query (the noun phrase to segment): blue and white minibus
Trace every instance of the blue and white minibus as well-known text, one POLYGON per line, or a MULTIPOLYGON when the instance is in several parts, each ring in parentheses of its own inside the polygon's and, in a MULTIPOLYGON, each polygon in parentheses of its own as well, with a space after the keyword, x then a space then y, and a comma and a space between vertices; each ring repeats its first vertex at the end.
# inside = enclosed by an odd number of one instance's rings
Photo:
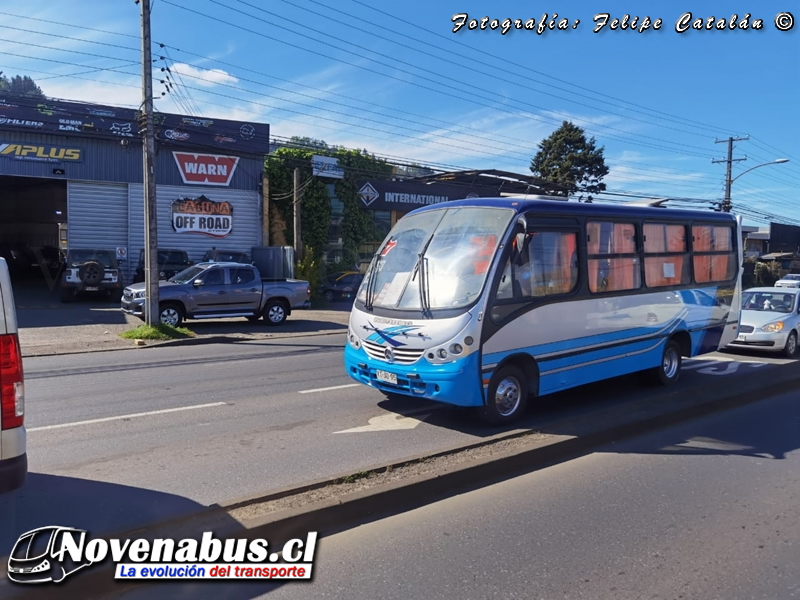
POLYGON ((484 419, 493 424, 507 423, 522 415, 530 398, 645 370, 661 385, 671 385, 679 379, 682 358, 716 351, 736 339, 739 322, 742 267, 741 219, 728 213, 647 206, 609 205, 560 201, 551 199, 475 198, 432 205, 412 211, 398 221, 378 249, 366 273, 351 312, 344 362, 348 376, 389 396, 400 395, 480 409, 484 419))

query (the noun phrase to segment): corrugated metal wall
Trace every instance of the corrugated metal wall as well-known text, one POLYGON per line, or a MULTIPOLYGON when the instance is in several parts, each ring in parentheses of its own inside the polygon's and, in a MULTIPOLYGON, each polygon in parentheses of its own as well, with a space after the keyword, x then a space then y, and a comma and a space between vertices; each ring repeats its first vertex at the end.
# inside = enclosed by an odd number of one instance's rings
POLYGON ((114 250, 118 247, 128 247, 128 184, 84 182, 69 182, 67 187, 68 232, 68 248, 85 248, 114 250))
MULTIPOLYGON (((158 222, 158 246, 162 248, 173 248, 187 251, 191 260, 200 261, 207 250, 212 248, 250 252, 251 247, 262 245, 261 200, 258 192, 217 188, 208 188, 181 186, 157 186, 158 222), (221 202, 225 201, 230 202, 233 208, 233 222, 231 234, 224 238, 217 238, 197 233, 177 233, 172 226, 171 204, 175 200, 181 198, 198 198, 201 194, 213 201, 221 202)), ((144 247, 144 202, 143 185, 131 184, 129 188, 130 211, 130 243, 129 252, 130 262, 134 269, 138 260, 140 252, 144 247)))

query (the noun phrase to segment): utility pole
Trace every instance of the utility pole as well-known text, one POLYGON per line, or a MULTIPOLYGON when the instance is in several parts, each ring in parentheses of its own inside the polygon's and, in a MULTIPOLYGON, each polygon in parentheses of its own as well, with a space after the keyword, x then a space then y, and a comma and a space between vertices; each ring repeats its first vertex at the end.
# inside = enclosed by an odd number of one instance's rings
POLYGON ((297 166, 294 170, 293 196, 294 218, 294 242, 295 262, 298 262, 302 260, 302 245, 301 230, 300 207, 299 195, 300 177, 300 170, 297 166))
POLYGON ((727 159, 713 160, 712 163, 727 163, 727 167, 725 187, 725 197, 720 208, 722 212, 731 212, 731 205, 732 163, 740 161, 747 160, 746 156, 743 158, 733 159, 733 143, 736 141, 744 141, 749 140, 749 136, 742 138, 736 138, 730 137, 726 140, 716 140, 715 143, 728 143, 728 152, 727 159))
POLYGON ((154 167, 155 147, 153 115, 152 72, 150 16, 150 0, 141 0, 142 34, 142 71, 144 128, 143 159, 145 234, 145 283, 146 297, 145 320, 147 325, 155 326, 160 323, 159 298, 159 279, 157 241, 157 217, 156 184, 154 167))
POLYGON ((269 179, 266 170, 262 174, 262 222, 262 242, 263 246, 270 246, 270 223, 269 214, 270 210, 269 199, 269 179))

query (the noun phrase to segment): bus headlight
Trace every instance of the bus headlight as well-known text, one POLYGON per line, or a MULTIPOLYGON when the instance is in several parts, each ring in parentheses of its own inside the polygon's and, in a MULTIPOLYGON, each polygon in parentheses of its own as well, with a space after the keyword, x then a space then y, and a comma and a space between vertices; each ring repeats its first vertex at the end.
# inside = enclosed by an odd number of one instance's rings
POLYGON ((447 358, 447 351, 443 348, 438 350, 437 354, 440 359, 444 359, 447 358))
POLYGON ((781 321, 771 323, 762 327, 762 331, 770 333, 778 332, 782 330, 785 324, 781 321))
POLYGON ((458 355, 462 353, 463 352, 463 348, 459 343, 455 343, 451 345, 449 349, 451 354, 458 355))
POLYGON ((361 348, 361 342, 359 338, 350 330, 348 332, 348 342, 350 346, 357 350, 361 348))

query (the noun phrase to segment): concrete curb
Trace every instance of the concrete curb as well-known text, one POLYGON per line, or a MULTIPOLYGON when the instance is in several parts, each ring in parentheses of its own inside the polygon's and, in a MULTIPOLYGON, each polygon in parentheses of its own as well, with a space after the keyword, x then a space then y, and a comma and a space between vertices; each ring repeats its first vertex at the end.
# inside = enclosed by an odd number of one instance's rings
MULTIPOLYGON (((174 521, 98 537, 109 538, 198 538, 203 531, 213 531, 218 538, 266 538, 273 547, 290 539, 305 536, 308 531, 318 531, 322 537, 395 514, 405 512, 460 493, 464 493, 584 455, 599 447, 708 415, 758 402, 778 394, 797 389, 800 384, 800 372, 796 364, 778 365, 769 371, 769 379, 759 376, 737 378, 737 392, 731 396, 714 383, 692 389, 694 400, 684 391, 668 391, 655 397, 605 411, 621 413, 616 423, 597 429, 597 415, 580 415, 568 420, 560 440, 532 440, 516 448, 440 470, 353 492, 295 508, 276 511, 235 523, 228 514, 230 509, 256 504, 293 494, 289 488, 249 500, 245 499, 211 507, 206 511, 174 521), (674 400, 677 405, 665 406, 665 400, 674 400)), ((120 591, 122 584, 113 578, 113 564, 92 568, 74 576, 73 589, 84 598, 98 597, 120 591), (91 589, 94 595, 81 591, 91 589)), ((0 584, 0 596, 7 598, 45 598, 47 589, 32 590, 11 584, 5 577, 6 559, 0 559, 0 572, 6 585, 0 584)), ((293 487, 294 493, 338 482, 339 477, 293 487)), ((525 438, 526 434, 512 433, 476 445, 486 445, 514 437, 525 438)), ((419 459, 411 459, 398 464, 407 464, 419 459)), ((457 450, 450 450, 436 455, 451 453, 457 450)))
POLYGON ((25 354, 23 348, 23 358, 34 358, 116 351, 135 350, 167 346, 181 346, 215 344, 225 344, 274 340, 342 334, 346 333, 346 328, 339 330, 320 330, 309 332, 296 332, 265 334, 269 337, 260 337, 254 338, 220 335, 197 338, 183 338, 171 340, 146 340, 145 346, 136 346, 131 339, 131 345, 110 348, 71 350, 60 352, 52 352, 40 354, 25 354))

